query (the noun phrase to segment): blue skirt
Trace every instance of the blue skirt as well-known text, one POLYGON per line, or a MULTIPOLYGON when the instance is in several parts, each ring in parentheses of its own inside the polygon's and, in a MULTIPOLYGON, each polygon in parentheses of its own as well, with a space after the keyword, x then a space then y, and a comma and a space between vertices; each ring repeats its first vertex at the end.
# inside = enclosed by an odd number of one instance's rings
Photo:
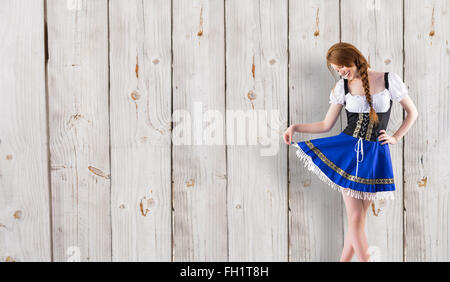
POLYGON ((343 132, 335 136, 313 139, 291 144, 297 148, 297 155, 304 163, 305 167, 319 176, 319 178, 337 190, 343 192, 355 198, 367 200, 394 199, 394 194, 395 186, 390 152, 388 144, 381 145, 382 141, 370 141, 360 138, 356 138, 343 132))

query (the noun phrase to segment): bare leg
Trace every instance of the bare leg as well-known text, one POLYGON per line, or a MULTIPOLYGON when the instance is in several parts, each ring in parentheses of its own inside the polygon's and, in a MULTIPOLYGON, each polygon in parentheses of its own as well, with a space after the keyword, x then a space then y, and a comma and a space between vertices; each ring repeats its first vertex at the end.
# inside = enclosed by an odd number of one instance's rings
POLYGON ((350 234, 348 231, 345 237, 344 245, 340 260, 340 262, 348 262, 352 259, 354 254, 354 250, 351 241, 350 234))
POLYGON ((343 192, 343 196, 348 220, 348 231, 345 239, 344 246, 340 261, 342 262, 351 260, 355 252, 357 256, 360 261, 368 261, 370 257, 368 253, 368 245, 366 236, 364 231, 366 214, 371 202, 370 200, 362 200, 354 198, 350 196, 343 192))

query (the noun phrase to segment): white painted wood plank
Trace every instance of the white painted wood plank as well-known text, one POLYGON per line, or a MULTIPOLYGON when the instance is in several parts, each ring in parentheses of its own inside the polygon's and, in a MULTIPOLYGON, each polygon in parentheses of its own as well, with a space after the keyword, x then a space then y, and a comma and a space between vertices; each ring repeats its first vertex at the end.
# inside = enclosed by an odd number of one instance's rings
POLYGON ((54 257, 56 261, 76 260, 78 253, 80 261, 109 261, 111 257, 110 192, 108 86, 108 24, 106 0, 86 1, 74 1, 81 4, 73 6, 73 1, 48 0, 47 5, 48 39, 49 60, 48 66, 49 120, 50 137, 52 200, 53 204, 53 237, 54 257))
MULTIPOLYGON (((289 108, 289 123, 309 123, 323 120, 329 107, 329 94, 335 83, 334 79, 326 67, 326 52, 331 45, 339 41, 339 1, 289 1, 289 108)), ((343 243, 342 218, 342 195, 333 190, 319 179, 316 175, 305 169, 303 164, 296 156, 295 149, 291 148, 289 154, 289 179, 290 237, 290 261, 335 261, 339 259, 343 243)), ((339 134, 341 130, 339 120, 330 132, 322 134, 298 134, 294 135, 294 141, 301 141, 339 134)))
POLYGON ((171 10, 170 1, 163 0, 151 1, 141 1, 115 0, 110 2, 110 42, 111 58, 110 76, 111 94, 110 101, 111 129, 112 215, 113 261, 171 261, 171 199, 171 75, 171 10))
POLYGON ((44 2, 35 0, 21 1, 10 0, 2 2, 0 9, 0 33, 2 40, 0 51, 0 191, 0 261, 51 261, 51 256, 49 188, 48 177, 48 154, 46 128, 44 24, 44 2))
MULTIPOLYGON (((195 145, 189 146, 173 145, 172 155, 173 161, 173 233, 173 260, 178 261, 227 261, 226 159, 224 141, 219 145, 195 145)), ((224 2, 203 0, 195 1, 173 0, 173 7, 173 108, 174 112, 181 110, 186 111, 191 115, 192 125, 196 122, 194 115, 197 103, 202 107, 199 112, 203 113, 208 110, 220 111, 219 117, 224 119, 225 103, 224 2)), ((192 140, 202 139, 202 132, 198 132, 195 125, 195 130, 192 134, 192 140)), ((174 120, 174 128, 189 121, 174 120)), ((219 129, 216 133, 224 136, 224 129, 219 129)), ((223 121, 219 120, 215 122, 222 125, 223 121)))
POLYGON ((226 1, 226 39, 227 89, 226 93, 227 119, 227 141, 229 249, 229 261, 288 261, 288 221, 287 198, 287 148, 280 137, 287 124, 287 1, 234 1, 226 1), (253 130, 257 131, 253 146, 250 135, 244 145, 237 145, 237 138, 240 133, 247 134, 253 130), (240 119, 238 111, 242 111, 241 118, 252 114, 256 115, 255 123, 250 122, 240 131, 237 125, 246 121, 240 119), (268 114, 267 122, 262 114, 268 114), (263 127, 257 124, 262 121, 263 127), (271 117, 272 112, 275 116, 271 117))
POLYGON ((449 121, 449 96, 450 84, 449 80, 450 50, 449 44, 450 38, 450 6, 448 1, 405 1, 405 81, 409 89, 409 94, 417 106, 419 114, 417 121, 405 137, 405 261, 450 261, 449 225, 450 207, 450 175, 448 171, 448 164, 450 160, 449 121))
MULTIPOLYGON (((351 43, 359 49, 370 63, 372 69, 379 72, 394 72, 402 76, 403 55, 402 44, 403 33, 402 28, 402 1, 378 1, 374 2, 353 0, 341 2, 341 11, 342 41, 351 43)), ((396 189, 394 201, 386 200, 374 201, 368 212, 366 227, 370 253, 373 259, 385 261, 403 261, 403 220, 402 216, 403 202, 402 140, 397 145, 389 145, 393 167, 396 189)), ((388 135, 393 135, 402 123, 403 119, 403 111, 401 105, 394 100, 387 129, 388 135)), ((345 228, 347 225, 345 207, 344 212, 345 228)), ((354 260, 357 260, 355 255, 354 260)))

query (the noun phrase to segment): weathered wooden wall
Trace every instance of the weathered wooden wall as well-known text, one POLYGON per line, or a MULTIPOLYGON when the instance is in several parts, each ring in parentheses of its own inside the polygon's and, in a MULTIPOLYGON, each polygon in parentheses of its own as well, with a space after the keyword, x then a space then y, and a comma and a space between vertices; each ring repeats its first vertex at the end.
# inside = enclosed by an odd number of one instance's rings
POLYGON ((0 58, 0 189, 0 261, 16 260, 39 261, 48 261, 52 259, 51 214, 49 191, 50 173, 47 138, 48 130, 46 111, 45 43, 44 28, 44 8, 43 1, 11 1, 3 1, 0 10, 0 34, 4 41, 1 45, 0 58))
MULTIPOLYGON (((239 146, 227 145, 228 213, 229 261, 287 261, 288 253, 287 146, 281 144, 281 138, 275 139, 280 149, 275 156, 261 156, 261 145, 267 137, 262 131, 258 130, 257 135, 258 146, 252 145, 239 146)), ((227 69, 226 90, 226 100, 227 110, 258 111, 263 110, 268 112, 278 108, 281 120, 287 120, 287 75, 288 71, 287 50, 287 1, 269 0, 265 1, 225 1, 226 43, 226 65, 227 69)), ((238 121, 231 118, 227 118, 227 126, 238 121)), ((226 144, 232 144, 231 136, 226 144)))
MULTIPOLYGON (((384 261, 444 261, 450 259, 449 219, 450 205, 449 175, 446 171, 450 146, 449 127, 450 3, 445 0, 424 1, 292 0, 135 0, 4 0, 0 9, 0 62, 0 261, 338 261, 343 243, 346 221, 341 197, 304 168, 293 151, 283 144, 280 135, 288 124, 320 121, 328 109, 328 95, 335 82, 326 68, 324 55, 331 45, 338 41, 352 42, 365 54, 374 70, 396 72, 402 76, 420 113, 418 121, 400 143, 391 147, 397 189, 395 201, 375 202, 370 211, 367 228, 371 250, 384 261), (275 128, 268 123, 266 129, 278 133, 278 153, 273 156, 260 156, 266 136, 257 134, 257 145, 233 145, 233 136, 225 130, 216 133, 229 144, 181 146, 171 142, 175 127, 185 120, 177 115, 184 110, 193 113, 200 107, 202 111, 216 110, 224 119, 204 121, 228 124, 236 121, 226 111, 278 111, 281 127, 275 128)), ((404 119, 404 110, 396 103, 387 129, 392 135, 404 119)), ((336 134, 346 126, 343 114, 330 133, 316 135, 298 134, 296 141, 336 134)), ((200 142, 198 129, 202 124, 194 124, 191 140, 200 142)))
POLYGON ((404 207, 405 227, 404 231, 405 259, 409 261, 437 261, 450 260, 450 224, 450 176, 448 168, 450 157, 448 153, 450 149, 450 114, 450 75, 449 71, 450 59, 450 1, 405 1, 404 10, 404 55, 405 59, 404 78, 412 93, 419 110, 422 114, 404 142, 404 207))
MULTIPOLYGON (((401 76, 403 71, 403 23, 402 1, 362 1, 352 0, 350 1, 341 1, 341 41, 351 42, 357 46, 367 58, 372 68, 376 70, 393 71, 401 76)), ((375 201, 369 210, 366 230, 371 247, 370 251, 372 255, 388 261, 401 261, 403 257, 403 216, 402 212, 403 204, 403 158, 403 142, 408 139, 409 134, 394 146, 390 145, 390 149, 394 171, 394 177, 396 181, 396 201, 375 201)), ((387 134, 393 135, 403 121, 403 111, 401 105, 397 102, 393 104, 387 134)), ((344 217, 345 226, 347 226, 347 217, 344 217)), ((414 97, 414 91, 411 91, 411 97, 414 97)))
MULTIPOLYGON (((326 67, 325 54, 330 46, 339 41, 339 1, 299 1, 291 0, 289 4, 289 98, 289 123, 307 123, 319 121, 324 118, 329 106, 328 97, 331 89, 334 85, 334 80, 326 67)), ((306 170, 303 165, 297 158, 295 150, 291 149, 289 157, 289 174, 290 178, 289 193, 290 223, 290 261, 335 261, 339 259, 343 243, 343 208, 342 195, 332 190, 315 175, 306 170)), ((304 140, 338 134, 341 130, 341 123, 346 121, 341 117, 331 132, 324 134, 300 134, 295 140, 304 140)))

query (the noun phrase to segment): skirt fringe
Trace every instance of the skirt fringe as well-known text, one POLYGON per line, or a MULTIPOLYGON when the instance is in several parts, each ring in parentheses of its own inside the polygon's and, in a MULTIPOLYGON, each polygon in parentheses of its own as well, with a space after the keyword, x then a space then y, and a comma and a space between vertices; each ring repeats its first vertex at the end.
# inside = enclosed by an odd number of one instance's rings
POLYGON ((296 152, 297 156, 300 160, 304 162, 304 166, 310 171, 316 174, 319 178, 321 180, 326 183, 335 190, 340 192, 347 193, 345 194, 354 198, 365 200, 380 200, 389 199, 394 200, 394 191, 385 191, 373 193, 367 192, 358 191, 350 188, 346 188, 339 185, 330 180, 326 174, 322 172, 322 170, 313 162, 312 158, 303 151, 298 144, 293 144, 298 148, 296 152))

